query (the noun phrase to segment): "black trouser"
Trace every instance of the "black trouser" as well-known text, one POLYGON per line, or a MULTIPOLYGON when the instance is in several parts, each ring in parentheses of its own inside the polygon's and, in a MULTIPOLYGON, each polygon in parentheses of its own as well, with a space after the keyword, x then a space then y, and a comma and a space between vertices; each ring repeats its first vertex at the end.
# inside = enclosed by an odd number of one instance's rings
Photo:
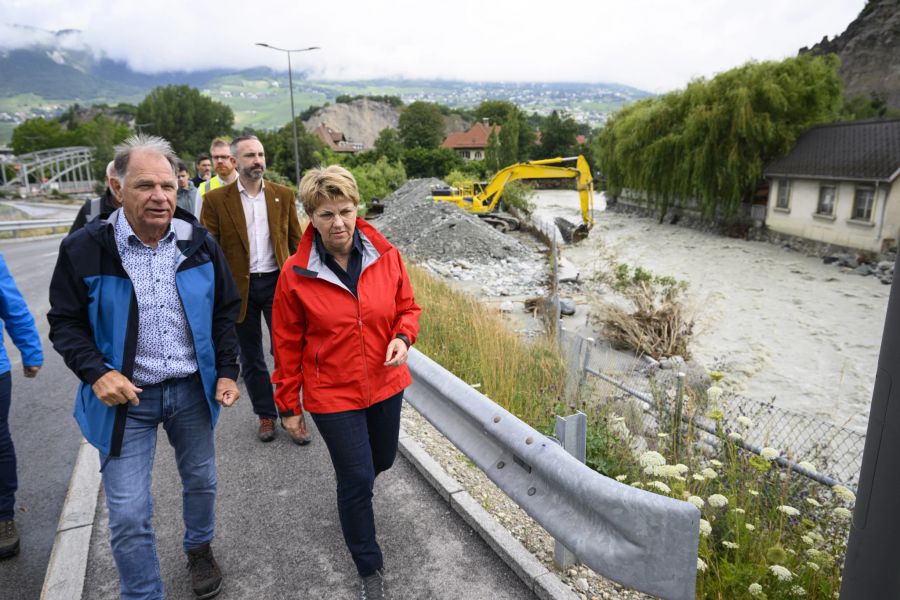
POLYGON ((320 435, 326 444, 334 467, 337 481, 337 500, 339 517, 345 541, 360 576, 368 576, 383 567, 382 551, 377 543, 372 498, 375 479, 378 474, 390 468, 396 458, 403 391, 366 409, 329 413, 311 413, 320 435))
MULTIPOLYGON (((244 320, 236 325, 236 331, 239 339, 240 349, 241 370, 253 408, 254 413, 260 417, 277 418, 277 412, 269 373, 265 360, 262 337, 261 317, 265 319, 271 338, 272 332, 272 304, 279 273, 275 272, 260 274, 250 274, 247 309, 244 320)), ((271 355, 271 344, 268 351, 271 355)))

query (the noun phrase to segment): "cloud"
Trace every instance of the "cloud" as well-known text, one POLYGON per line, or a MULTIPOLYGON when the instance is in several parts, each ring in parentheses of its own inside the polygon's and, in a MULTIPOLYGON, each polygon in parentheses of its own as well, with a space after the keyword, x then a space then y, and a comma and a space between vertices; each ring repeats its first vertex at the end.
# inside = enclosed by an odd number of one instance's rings
MULTIPOLYGON (((285 54, 252 45, 257 41, 288 48, 322 46, 321 50, 292 56, 292 67, 316 77, 334 79, 364 79, 390 77, 503 81, 574 81, 622 83, 658 92, 684 86, 692 77, 709 76, 751 60, 779 59, 796 54, 798 49, 842 32, 864 6, 865 0, 759 0, 750 4, 721 0, 696 0, 690 3, 665 0, 572 0, 563 4, 473 0, 427 3, 405 0, 377 3, 360 0, 346 0, 323 11, 322 5, 284 0, 196 2, 187 4, 170 0, 157 0, 152 4, 101 0, 0 0, 0 9, 6 21, 51 30, 78 28, 83 42, 109 58, 125 61, 134 69, 145 72, 223 68, 241 69, 262 65, 285 71, 285 54)), ((0 29, 0 37, 8 47, 28 43, 25 31, 0 29)), ((37 31, 33 37, 45 39, 47 34, 37 31)))

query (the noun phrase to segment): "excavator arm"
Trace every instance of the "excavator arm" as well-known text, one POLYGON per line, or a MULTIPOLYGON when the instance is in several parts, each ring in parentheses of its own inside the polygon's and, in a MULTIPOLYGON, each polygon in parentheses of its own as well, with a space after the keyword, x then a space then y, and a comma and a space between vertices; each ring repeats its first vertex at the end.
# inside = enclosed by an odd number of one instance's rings
POLYGON ((574 239, 583 239, 594 224, 592 215, 593 203, 593 184, 589 166, 582 155, 576 157, 544 159, 515 164, 501 169, 487 185, 471 184, 461 187, 457 193, 435 194, 433 199, 453 202, 468 211, 478 214, 491 213, 497 209, 506 185, 512 181, 524 179, 575 179, 580 199, 582 223, 575 231, 574 239), (574 162, 574 167, 566 165, 574 162))

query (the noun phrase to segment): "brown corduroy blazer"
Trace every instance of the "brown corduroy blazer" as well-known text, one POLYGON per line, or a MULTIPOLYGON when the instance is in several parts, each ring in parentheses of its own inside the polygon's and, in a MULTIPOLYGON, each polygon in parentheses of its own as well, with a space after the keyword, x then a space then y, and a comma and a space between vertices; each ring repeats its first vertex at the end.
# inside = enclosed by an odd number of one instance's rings
MULTIPOLYGON (((249 286, 249 246, 247 225, 236 180, 228 185, 209 191, 204 196, 200 219, 201 225, 210 232, 222 248, 242 299, 242 304, 238 322, 244 321, 247 306, 249 286)), ((270 237, 279 270, 288 258, 296 251, 302 233, 295 204, 295 193, 288 187, 265 181, 264 188, 270 237)))

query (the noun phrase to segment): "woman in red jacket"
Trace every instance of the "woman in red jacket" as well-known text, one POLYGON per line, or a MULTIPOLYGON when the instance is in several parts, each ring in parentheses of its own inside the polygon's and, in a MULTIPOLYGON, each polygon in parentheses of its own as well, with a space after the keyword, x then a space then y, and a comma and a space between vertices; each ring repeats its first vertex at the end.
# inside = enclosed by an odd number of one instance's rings
POLYGON ((278 280, 272 311, 275 358, 275 399, 285 428, 297 435, 304 433, 303 408, 311 414, 328 449, 336 473, 338 511, 344 538, 360 576, 360 599, 384 598, 383 556, 376 540, 372 499, 375 476, 391 467, 397 450, 403 389, 412 382, 406 363, 409 346, 417 340, 419 308, 399 252, 375 228, 357 216, 359 193, 353 174, 339 166, 309 170, 300 183, 300 197, 312 226, 306 229, 296 253, 285 264, 278 280))

